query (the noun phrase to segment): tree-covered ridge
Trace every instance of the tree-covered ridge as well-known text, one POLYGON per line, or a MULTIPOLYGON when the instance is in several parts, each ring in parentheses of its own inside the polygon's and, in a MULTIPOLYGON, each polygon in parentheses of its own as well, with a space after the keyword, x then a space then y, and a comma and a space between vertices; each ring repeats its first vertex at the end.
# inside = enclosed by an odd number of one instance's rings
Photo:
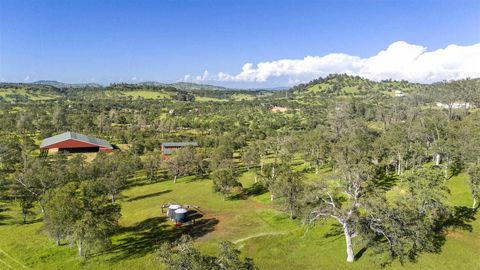
POLYGON ((245 100, 296 100, 302 103, 315 103, 326 97, 359 96, 378 96, 401 97, 412 95, 434 98, 438 101, 446 98, 442 90, 449 88, 453 88, 459 91, 463 89, 477 89, 480 84, 480 79, 466 79, 457 81, 441 82, 430 84, 413 83, 406 81, 383 80, 378 82, 357 76, 342 74, 331 74, 326 77, 313 80, 308 83, 296 85, 288 90, 264 90, 232 89, 208 85, 182 82, 169 84, 154 82, 147 82, 135 84, 125 83, 114 83, 104 87, 96 84, 67 84, 54 81, 41 81, 33 83, 0 83, 0 99, 19 102, 29 99, 36 100, 43 100, 61 98, 73 99, 92 98, 99 99, 117 98, 134 99, 164 99, 184 101, 217 101, 234 100, 238 101, 245 100))
POLYGON ((296 98, 304 100, 310 98, 314 98, 320 96, 341 96, 354 95, 356 96, 372 94, 382 94, 392 96, 403 93, 404 95, 415 94, 421 95, 426 93, 430 94, 436 90, 440 84, 454 85, 463 83, 477 87, 480 85, 480 79, 468 79, 456 81, 444 82, 439 82, 431 84, 412 83, 404 80, 400 81, 391 80, 373 81, 359 76, 355 76, 344 74, 331 74, 324 78, 319 78, 304 84, 300 84, 291 88, 290 91, 296 98))

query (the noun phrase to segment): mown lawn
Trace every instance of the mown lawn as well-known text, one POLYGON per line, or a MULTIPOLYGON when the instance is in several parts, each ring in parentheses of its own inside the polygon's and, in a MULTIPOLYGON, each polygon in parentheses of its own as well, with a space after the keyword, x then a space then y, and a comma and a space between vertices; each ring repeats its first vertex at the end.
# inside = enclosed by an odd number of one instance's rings
MULTIPOLYGON (((216 253, 217 243, 225 238, 236 243, 246 256, 252 257, 261 269, 375 269, 379 267, 373 263, 368 249, 355 263, 349 265, 345 261, 345 248, 343 236, 335 232, 332 223, 318 224, 308 230, 297 221, 290 221, 288 216, 277 210, 277 206, 269 202, 269 193, 257 194, 252 190, 252 195, 245 199, 227 200, 213 192, 210 179, 181 178, 176 184, 167 180, 155 183, 146 182, 141 171, 136 179, 132 181, 120 200, 122 205, 121 231, 113 238, 113 244, 109 250, 96 254, 87 261, 77 259, 75 248, 70 249, 67 243, 58 248, 42 229, 42 222, 38 220, 26 225, 20 224, 19 210, 16 205, 3 205, 6 210, 0 217, 0 269, 80 269, 150 269, 163 268, 155 258, 155 250, 162 241, 174 239, 183 233, 183 229, 176 228, 163 217, 160 206, 165 203, 174 202, 199 206, 204 216, 202 222, 198 222, 192 231, 198 246, 205 252, 212 254, 216 253)), ((408 263, 403 266, 397 263, 385 269, 480 269, 480 220, 472 222, 473 232, 458 230, 450 232, 441 254, 422 254, 417 263, 408 263)), ((449 180, 449 186, 451 191, 449 203, 453 205, 471 206, 471 201, 465 179, 466 175, 462 174, 449 180)), ((253 183, 253 174, 246 173, 240 178, 245 187, 249 188, 253 183)), ((316 176, 309 174, 306 180, 310 181, 316 176)), ((363 246, 357 245, 354 251, 359 251, 363 246)), ((328 170, 322 169, 321 174, 328 174, 328 170)))

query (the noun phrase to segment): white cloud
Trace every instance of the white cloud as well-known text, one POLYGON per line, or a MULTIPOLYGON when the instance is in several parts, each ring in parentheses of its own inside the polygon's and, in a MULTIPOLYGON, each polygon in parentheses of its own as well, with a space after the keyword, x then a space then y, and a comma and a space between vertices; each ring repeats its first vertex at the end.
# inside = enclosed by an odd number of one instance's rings
POLYGON ((137 77, 135 76, 131 78, 131 81, 135 82, 136 80, 137 82, 137 77))
POLYGON ((344 73, 361 76, 374 80, 392 79, 399 80, 408 80, 414 82, 431 82, 444 80, 459 79, 469 77, 480 77, 480 43, 468 46, 450 45, 443 49, 428 51, 426 47, 412 44, 402 41, 392 43, 387 49, 379 51, 376 55, 366 58, 340 53, 334 53, 321 56, 307 56, 302 59, 284 59, 258 63, 255 67, 253 63, 244 64, 240 73, 233 75, 223 72, 210 76, 207 70, 201 75, 195 77, 196 81, 245 82, 267 83, 274 79, 289 84, 306 81, 333 73, 344 73))
POLYGON ((27 82, 31 80, 29 79, 31 79, 29 75, 28 75, 24 78, 24 82, 27 82))
POLYGON ((199 75, 195 77, 195 80, 198 81, 204 81, 209 80, 209 74, 208 70, 205 70, 203 74, 204 75, 199 75))

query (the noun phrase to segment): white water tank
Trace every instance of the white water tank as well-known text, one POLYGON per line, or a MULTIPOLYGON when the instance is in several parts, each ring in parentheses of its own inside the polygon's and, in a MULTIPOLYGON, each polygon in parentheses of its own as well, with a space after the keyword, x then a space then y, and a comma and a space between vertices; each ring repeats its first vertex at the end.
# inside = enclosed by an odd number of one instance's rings
POLYGON ((175 222, 180 222, 182 223, 186 221, 187 210, 183 208, 178 208, 180 209, 175 210, 175 216, 174 218, 175 222))
POLYGON ((169 219, 173 220, 174 218, 175 220, 175 210, 179 209, 180 208, 182 207, 179 205, 173 204, 168 207, 168 215, 169 219))

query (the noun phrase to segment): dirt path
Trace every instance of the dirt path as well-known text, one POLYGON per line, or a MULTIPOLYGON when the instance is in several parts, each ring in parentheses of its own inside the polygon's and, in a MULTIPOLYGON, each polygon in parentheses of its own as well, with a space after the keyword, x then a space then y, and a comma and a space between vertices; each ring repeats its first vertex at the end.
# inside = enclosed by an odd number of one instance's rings
POLYGON ((29 268, 4 251, 5 250, 0 249, 0 255, 4 255, 0 257, 0 262, 7 266, 8 268, 13 269, 18 269, 18 265, 19 266, 21 266, 21 268, 28 269, 30 269, 29 268), (13 266, 8 263, 7 262, 6 260, 7 258, 10 263, 14 262, 14 265, 17 266, 17 268, 11 267, 13 266))
POLYGON ((14 269, 13 268, 12 266, 8 264, 4 261, 1 259, 0 258, 0 263, 4 265, 10 269, 14 269))
POLYGON ((266 232, 264 233, 260 233, 249 236, 244 238, 238 239, 234 241, 232 242, 236 244, 237 244, 244 241, 254 238, 266 236, 284 235, 288 233, 286 232, 266 232))

